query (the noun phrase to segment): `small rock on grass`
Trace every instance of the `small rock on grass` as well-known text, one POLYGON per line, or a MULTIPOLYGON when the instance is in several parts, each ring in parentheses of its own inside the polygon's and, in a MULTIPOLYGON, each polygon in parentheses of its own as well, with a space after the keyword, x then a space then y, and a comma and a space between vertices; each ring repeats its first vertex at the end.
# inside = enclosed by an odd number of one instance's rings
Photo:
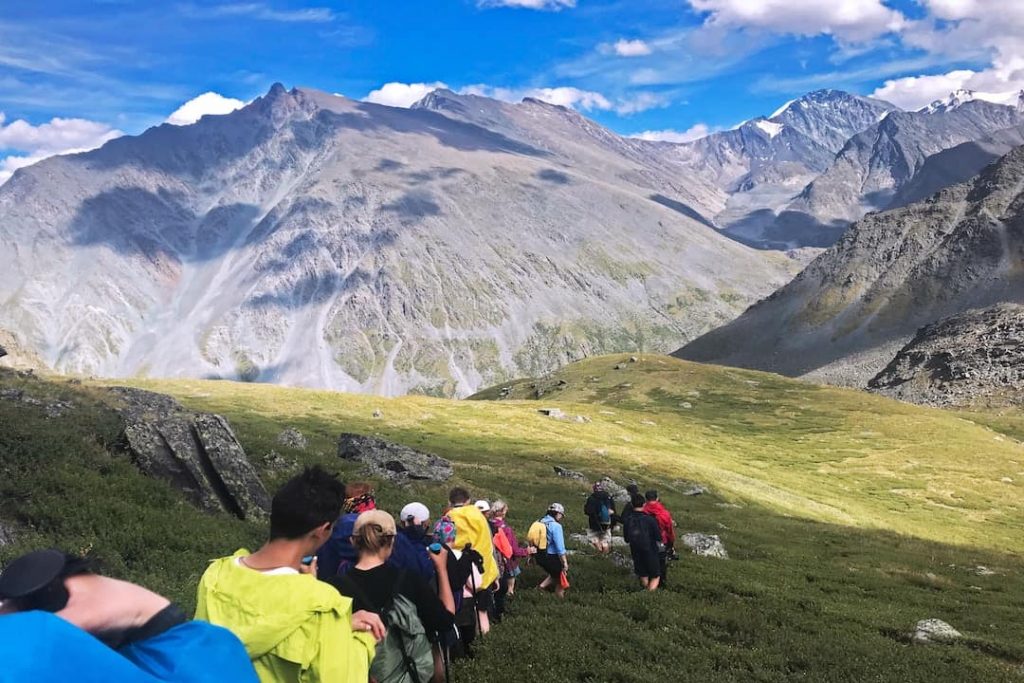
POLYGON ((553 468, 557 476, 580 481, 586 481, 587 479, 584 474, 558 465, 554 465, 553 468))
POLYGON ((559 408, 545 408, 537 410, 541 414, 547 416, 553 419, 562 419, 566 418, 566 414, 559 408))
POLYGON ((962 634, 946 622, 935 618, 918 621, 912 638, 915 643, 926 644, 939 643, 946 644, 954 642, 962 638, 962 634))
POLYGON ((277 441, 280 445, 301 450, 305 450, 308 445, 307 439, 300 431, 293 427, 288 427, 277 436, 277 441))
POLYGON ((713 557, 719 559, 729 559, 728 552, 717 535, 711 535, 700 533, 687 533, 682 536, 682 543, 696 555, 704 557, 713 557))

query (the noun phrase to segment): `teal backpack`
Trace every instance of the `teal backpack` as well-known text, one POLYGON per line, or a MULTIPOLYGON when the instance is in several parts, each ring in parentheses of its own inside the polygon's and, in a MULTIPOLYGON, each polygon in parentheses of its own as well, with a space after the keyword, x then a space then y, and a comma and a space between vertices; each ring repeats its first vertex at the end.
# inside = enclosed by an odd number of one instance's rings
MULTIPOLYGON (((417 611, 415 604, 399 591, 404 582, 404 571, 396 582, 391 603, 381 610, 380 615, 387 630, 386 638, 377 645, 376 654, 370 669, 370 677, 378 683, 428 683, 434 676, 434 663, 432 647, 417 611)), ((345 582, 354 588, 354 582, 345 582)))

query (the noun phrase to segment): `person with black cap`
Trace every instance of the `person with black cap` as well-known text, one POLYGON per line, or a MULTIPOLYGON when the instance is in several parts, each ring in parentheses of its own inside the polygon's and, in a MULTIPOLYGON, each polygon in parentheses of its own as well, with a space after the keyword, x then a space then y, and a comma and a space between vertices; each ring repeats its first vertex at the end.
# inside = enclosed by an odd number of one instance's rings
POLYGON ((670 513, 660 501, 657 491, 652 489, 645 493, 646 502, 641 511, 652 516, 656 519, 661 535, 661 541, 662 545, 659 549, 659 557, 661 569, 660 587, 665 588, 667 580, 667 559, 674 552, 675 534, 674 522, 670 513))
POLYGON ((200 683, 227 680, 256 683, 257 677, 242 643, 228 630, 202 622, 188 621, 183 611, 165 598, 142 587, 96 574, 93 562, 53 549, 31 552, 10 563, 0 574, 0 653, 5 680, 71 680, 82 682, 118 680, 127 683, 166 681, 200 683))

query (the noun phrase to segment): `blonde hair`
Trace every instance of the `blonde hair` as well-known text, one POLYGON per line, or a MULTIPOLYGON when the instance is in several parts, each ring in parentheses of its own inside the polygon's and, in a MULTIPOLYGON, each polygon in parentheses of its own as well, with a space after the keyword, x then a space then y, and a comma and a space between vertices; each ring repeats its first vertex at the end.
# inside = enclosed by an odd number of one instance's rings
POLYGON ((358 533, 352 536, 353 544, 360 553, 376 554, 392 546, 395 539, 395 534, 391 533, 386 533, 384 529, 380 524, 374 523, 367 523, 360 529, 358 533))

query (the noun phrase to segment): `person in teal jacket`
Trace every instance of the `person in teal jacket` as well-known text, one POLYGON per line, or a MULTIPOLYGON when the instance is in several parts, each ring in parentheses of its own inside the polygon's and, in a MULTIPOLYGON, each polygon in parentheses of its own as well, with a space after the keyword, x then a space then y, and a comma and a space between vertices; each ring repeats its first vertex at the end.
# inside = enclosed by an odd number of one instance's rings
POLYGON ((321 468, 313 466, 286 483, 273 498, 270 523, 270 540, 254 553, 242 550, 213 562, 205 572, 198 587, 196 618, 226 627, 241 639, 262 683, 365 683, 378 640, 385 635, 379 615, 364 611, 353 613, 351 598, 343 597, 335 588, 316 579, 316 559, 309 556, 329 538, 341 508, 345 485, 321 468))
POLYGON ((188 621, 181 609, 165 598, 138 585, 96 574, 90 561, 52 549, 33 551, 9 563, 0 574, 0 681, 74 681, 78 683, 217 683, 228 680, 239 683, 257 683, 256 673, 240 640, 226 629, 202 622, 188 621))

